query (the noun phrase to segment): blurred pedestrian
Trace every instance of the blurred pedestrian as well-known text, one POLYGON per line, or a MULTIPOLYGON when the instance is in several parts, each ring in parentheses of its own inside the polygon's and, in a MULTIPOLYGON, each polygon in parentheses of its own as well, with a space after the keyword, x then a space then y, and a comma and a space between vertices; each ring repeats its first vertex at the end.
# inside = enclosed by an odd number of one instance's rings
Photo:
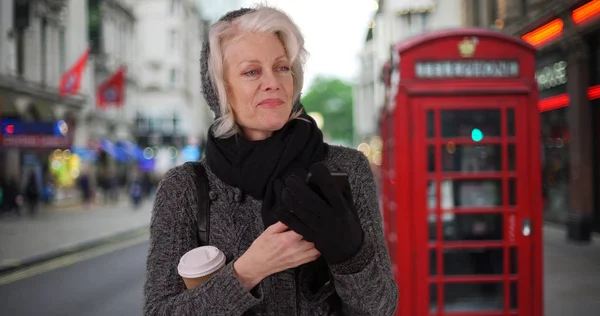
POLYGON ((30 171, 30 172, 26 180, 24 194, 24 201, 27 206, 28 211, 30 216, 35 216, 38 212, 39 203, 40 199, 41 191, 36 180, 36 176, 34 171, 30 171))
POLYGON ((0 177, 0 215, 4 215, 6 207, 5 208, 5 203, 4 194, 6 185, 4 179, 1 179, 0 177))
POLYGON ((149 173, 148 172, 144 172, 142 178, 143 197, 146 198, 150 198, 152 194, 153 189, 153 185, 152 180, 149 173))
POLYGON ((81 193, 82 201, 85 207, 88 209, 92 201, 92 194, 91 181, 89 176, 87 172, 83 172, 80 176, 78 180, 78 185, 81 193))
POLYGON ((16 177, 11 177, 6 183, 5 188, 3 193, 4 197, 5 214, 17 216, 20 216, 20 208, 22 204, 22 197, 20 188, 19 183, 16 177))
POLYGON ((120 187, 118 175, 115 169, 111 167, 109 174, 109 187, 108 191, 109 197, 109 201, 114 204, 118 203, 119 198, 120 194, 120 187))
POLYGON ((101 168, 99 174, 98 172, 97 180, 100 193, 102 196, 103 202, 104 204, 108 204, 109 200, 109 178, 107 170, 105 168, 101 168))
POLYGON ((134 175, 133 180, 130 187, 130 196, 134 209, 138 209, 140 205, 142 199, 143 193, 143 184, 141 179, 139 175, 134 175))
POLYGON ((153 213, 145 290, 145 315, 392 315, 396 309, 398 294, 383 233, 375 182, 366 156, 353 149, 327 145, 319 128, 300 103, 305 57, 304 40, 298 27, 283 11, 261 5, 254 9, 242 9, 227 13, 211 29, 201 55, 204 97, 217 118, 209 131, 205 158, 201 163, 206 170, 210 187, 209 242, 225 253, 226 265, 209 280, 188 291, 177 271, 180 257, 200 244, 196 222, 198 202, 194 165, 186 164, 172 169, 164 177, 157 192, 153 213), (330 170, 348 173, 349 190, 343 191, 336 186, 330 170), (310 170, 313 177, 312 187, 304 182, 310 170))

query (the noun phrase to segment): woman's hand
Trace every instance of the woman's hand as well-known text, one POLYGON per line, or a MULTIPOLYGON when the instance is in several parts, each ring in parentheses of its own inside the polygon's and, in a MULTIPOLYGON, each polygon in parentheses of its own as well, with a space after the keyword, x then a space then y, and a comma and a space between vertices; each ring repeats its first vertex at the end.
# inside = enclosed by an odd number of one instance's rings
POLYGON ((364 233, 353 200, 350 188, 340 191, 327 167, 322 163, 316 163, 309 169, 312 175, 311 186, 296 176, 290 176, 286 182, 286 187, 282 193, 282 201, 286 207, 277 209, 278 219, 303 236, 307 240, 314 242, 317 248, 329 264, 340 264, 354 256, 363 247, 364 233))
POLYGON ((250 290, 265 278, 270 275, 290 268, 294 268, 306 263, 316 260, 320 254, 313 243, 303 240, 302 236, 291 230, 283 223, 277 222, 266 229, 252 244, 249 248, 233 265, 234 269, 239 280, 246 289, 250 290))

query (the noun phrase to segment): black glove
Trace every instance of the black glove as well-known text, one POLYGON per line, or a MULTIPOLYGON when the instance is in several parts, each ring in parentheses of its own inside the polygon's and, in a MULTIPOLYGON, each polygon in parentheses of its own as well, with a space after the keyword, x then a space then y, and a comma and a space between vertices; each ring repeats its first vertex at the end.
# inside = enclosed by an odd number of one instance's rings
POLYGON ((282 194, 282 201, 287 208, 281 208, 276 211, 279 220, 301 235, 308 241, 314 242, 316 247, 321 253, 327 262, 331 264, 336 264, 344 262, 357 253, 362 245, 364 234, 350 194, 342 194, 326 166, 321 163, 317 163, 311 167, 312 181, 315 185, 312 189, 302 180, 296 176, 289 177, 286 182, 286 186, 282 194))

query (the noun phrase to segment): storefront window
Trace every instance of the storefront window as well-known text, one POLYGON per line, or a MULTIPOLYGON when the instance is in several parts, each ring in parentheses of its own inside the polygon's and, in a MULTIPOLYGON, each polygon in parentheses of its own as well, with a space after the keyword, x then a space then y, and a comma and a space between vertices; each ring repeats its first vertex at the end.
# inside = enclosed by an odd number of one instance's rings
POLYGON ((569 142, 569 131, 567 121, 567 115, 568 107, 542 113, 541 118, 542 131, 541 135, 542 169, 542 181, 543 185, 542 190, 544 202, 544 215, 546 219, 554 221, 565 222, 568 216, 569 200, 569 152, 568 148, 569 142))

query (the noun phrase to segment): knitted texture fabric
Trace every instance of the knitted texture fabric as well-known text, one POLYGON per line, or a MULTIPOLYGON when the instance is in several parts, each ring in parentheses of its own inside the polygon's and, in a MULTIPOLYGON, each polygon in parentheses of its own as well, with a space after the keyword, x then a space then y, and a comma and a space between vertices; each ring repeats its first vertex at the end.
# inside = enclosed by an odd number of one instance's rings
POLYGON ((332 310, 332 306, 327 303, 327 298, 335 294, 340 295, 342 315, 371 315, 384 316, 393 315, 397 307, 399 293, 392 274, 389 254, 385 241, 375 181, 366 157, 356 150, 331 145, 325 163, 329 169, 347 173, 360 222, 365 234, 363 246, 353 257, 343 263, 329 265, 332 281, 318 289, 311 289, 310 282, 313 278, 310 270, 290 269, 269 276, 258 284, 252 291, 247 291, 238 280, 233 269, 233 264, 265 229, 261 215, 261 202, 222 182, 203 161, 209 182, 210 214, 210 244, 222 250, 226 257, 226 267, 205 283, 192 290, 187 290, 177 271, 177 266, 182 255, 198 246, 196 219, 198 198, 193 169, 187 164, 174 168, 166 174, 157 191, 150 228, 150 240, 145 287, 144 316, 190 315, 213 316, 225 315, 288 316, 341 315, 338 309, 332 310))

